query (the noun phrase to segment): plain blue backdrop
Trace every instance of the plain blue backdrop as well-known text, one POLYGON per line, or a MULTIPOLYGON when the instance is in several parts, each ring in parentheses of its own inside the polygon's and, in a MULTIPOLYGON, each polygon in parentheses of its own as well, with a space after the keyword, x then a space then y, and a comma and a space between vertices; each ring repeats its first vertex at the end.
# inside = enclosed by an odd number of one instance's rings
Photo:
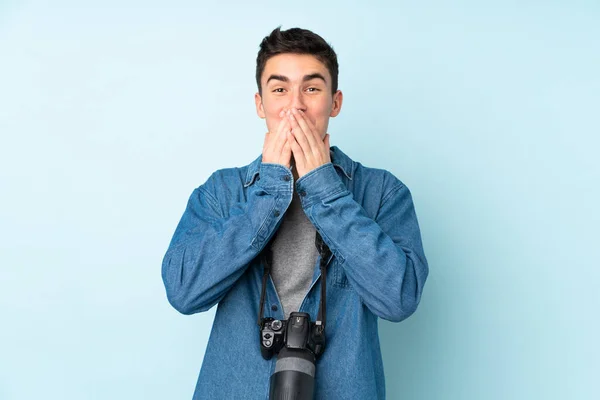
POLYGON ((215 311, 183 317, 168 305, 160 277, 161 260, 192 190, 218 168, 244 165, 260 154, 266 126, 254 111, 255 59, 261 39, 277 26, 310 28, 324 37, 337 50, 340 66, 339 85, 344 94, 342 113, 330 123, 331 142, 365 165, 389 169, 411 188, 431 270, 419 310, 400 324, 379 321, 389 399, 416 400, 461 399, 597 399, 600 368, 598 205, 600 201, 600 140, 600 4, 596 1, 517 1, 330 2, 278 2, 40 1, 0 2, 0 399, 191 399, 215 311))

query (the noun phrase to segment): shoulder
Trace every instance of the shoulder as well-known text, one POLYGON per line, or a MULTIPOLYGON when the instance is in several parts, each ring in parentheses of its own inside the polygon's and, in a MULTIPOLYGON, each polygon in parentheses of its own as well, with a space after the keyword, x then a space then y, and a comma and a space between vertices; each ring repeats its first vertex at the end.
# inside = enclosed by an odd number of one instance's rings
POLYGON ((197 188, 200 190, 206 191, 215 197, 221 197, 228 194, 238 193, 244 189, 254 179, 254 175, 253 171, 258 169, 261 157, 260 156, 249 163, 238 166, 220 168, 211 173, 209 177, 197 188))
POLYGON ((382 181, 386 187, 391 187, 404 186, 404 183, 395 175, 387 169, 382 168, 365 166, 359 162, 355 162, 356 164, 355 175, 359 175, 363 179, 374 179, 382 181))
POLYGON ((381 197, 384 198, 402 188, 408 189, 402 180, 389 170, 380 167, 366 166, 362 162, 355 160, 344 154, 347 159, 352 161, 347 165, 352 165, 352 172, 351 174, 355 189, 368 191, 381 197))

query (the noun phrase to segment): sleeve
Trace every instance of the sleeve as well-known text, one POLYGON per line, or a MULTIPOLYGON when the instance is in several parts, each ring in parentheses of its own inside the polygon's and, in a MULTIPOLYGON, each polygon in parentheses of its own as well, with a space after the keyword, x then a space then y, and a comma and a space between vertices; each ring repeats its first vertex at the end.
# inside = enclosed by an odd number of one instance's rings
POLYGON ((191 314, 208 310, 222 299, 233 285, 242 275, 249 264, 260 252, 275 229, 280 213, 274 212, 277 208, 285 208, 291 200, 291 184, 281 178, 286 174, 291 175, 290 171, 282 165, 267 163, 262 163, 260 169, 260 178, 249 187, 247 194, 247 201, 234 204, 226 217, 220 213, 219 200, 211 189, 210 179, 203 185, 195 189, 191 195, 162 262, 162 277, 168 300, 173 307, 183 314, 191 314))
POLYGON ((375 220, 369 217, 361 205, 356 202, 341 180, 331 163, 327 163, 313 170, 298 180, 299 191, 305 192, 302 200, 304 209, 307 215, 337 258, 349 281, 367 307, 377 316, 395 322, 403 321, 417 309, 428 273, 428 264, 424 254, 419 227, 410 191, 404 184, 394 177, 394 183, 384 196, 375 220))

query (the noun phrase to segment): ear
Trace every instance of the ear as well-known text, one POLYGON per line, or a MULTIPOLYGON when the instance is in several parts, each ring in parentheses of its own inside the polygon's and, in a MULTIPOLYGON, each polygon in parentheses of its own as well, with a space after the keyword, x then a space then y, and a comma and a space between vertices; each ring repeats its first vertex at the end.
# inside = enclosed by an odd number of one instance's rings
POLYGON ((335 117, 340 113, 342 105, 343 99, 343 94, 341 90, 337 90, 333 97, 332 108, 330 115, 330 117, 335 117))
POLYGON ((255 102, 257 115, 262 119, 266 118, 263 107, 261 95, 257 92, 256 94, 255 92, 255 102))

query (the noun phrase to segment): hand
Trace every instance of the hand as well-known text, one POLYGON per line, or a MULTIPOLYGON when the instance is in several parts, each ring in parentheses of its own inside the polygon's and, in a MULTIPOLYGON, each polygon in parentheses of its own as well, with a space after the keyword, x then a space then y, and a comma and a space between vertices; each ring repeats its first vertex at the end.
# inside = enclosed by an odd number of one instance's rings
POLYGON ((283 119, 289 119, 291 123, 292 132, 287 134, 289 144, 294 157, 295 163, 299 178, 316 168, 330 162, 330 153, 329 134, 325 135, 324 139, 322 139, 314 124, 309 120, 301 110, 292 109, 287 111, 287 118, 283 119))
POLYGON ((262 163, 274 163, 283 165, 289 169, 291 165, 291 149, 289 141, 287 139, 287 134, 291 128, 291 121, 285 115, 283 110, 279 115, 283 117, 279 124, 276 132, 266 132, 262 153, 262 163))

